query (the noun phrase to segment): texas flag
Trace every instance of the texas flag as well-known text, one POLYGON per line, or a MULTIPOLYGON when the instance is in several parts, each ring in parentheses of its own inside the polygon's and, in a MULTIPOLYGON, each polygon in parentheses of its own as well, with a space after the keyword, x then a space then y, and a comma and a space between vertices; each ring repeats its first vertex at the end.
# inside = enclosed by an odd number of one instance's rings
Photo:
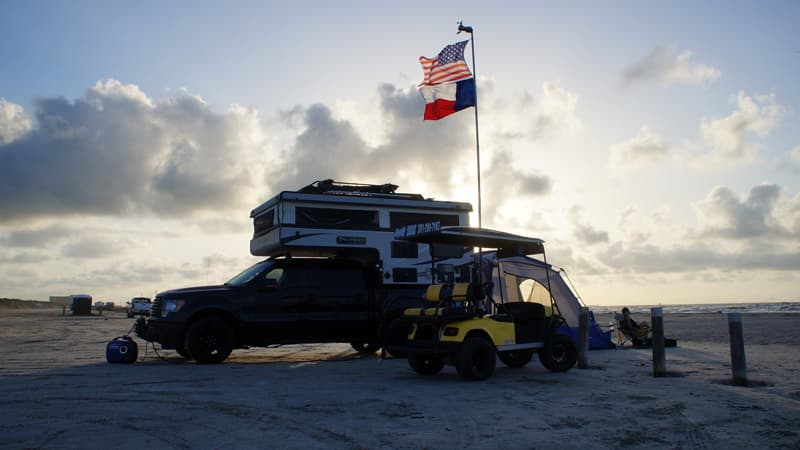
POLYGON ((460 110, 476 105, 476 92, 474 79, 464 59, 464 48, 469 41, 462 41, 445 47, 436 58, 419 57, 424 73, 424 78, 419 88, 426 102, 426 106, 424 120, 437 120, 460 110))
POLYGON ((475 81, 472 77, 458 82, 444 83, 436 85, 421 85, 419 89, 426 103, 424 115, 424 120, 437 120, 461 110, 470 107, 474 107, 476 103, 476 96, 475 81))

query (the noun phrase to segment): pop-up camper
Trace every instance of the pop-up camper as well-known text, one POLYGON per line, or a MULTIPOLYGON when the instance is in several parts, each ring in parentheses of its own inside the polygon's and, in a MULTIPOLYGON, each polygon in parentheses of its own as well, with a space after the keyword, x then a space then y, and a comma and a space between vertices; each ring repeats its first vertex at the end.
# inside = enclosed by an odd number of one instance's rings
MULTIPOLYGON (((395 239, 393 230, 412 224, 438 222, 445 226, 467 226, 471 204, 462 202, 439 201, 416 194, 395 192, 398 186, 392 184, 374 185, 336 182, 332 180, 316 181, 296 191, 284 191, 252 210, 250 215, 254 224, 254 233, 250 245, 251 254, 258 256, 292 255, 297 256, 338 256, 361 259, 381 268, 384 285, 421 285, 430 283, 430 259, 427 246, 395 239)), ((460 255, 468 259, 471 249, 464 249, 460 255)))

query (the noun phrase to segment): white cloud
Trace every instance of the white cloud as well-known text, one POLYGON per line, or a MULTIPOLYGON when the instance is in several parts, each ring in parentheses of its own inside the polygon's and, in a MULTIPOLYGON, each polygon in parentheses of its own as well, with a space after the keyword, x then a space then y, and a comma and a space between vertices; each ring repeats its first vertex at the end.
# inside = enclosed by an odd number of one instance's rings
POLYGON ((259 152, 264 133, 257 112, 233 105, 227 113, 216 113, 200 98, 182 92, 158 102, 152 100, 135 85, 127 85, 115 80, 105 80, 88 89, 84 97, 72 102, 59 98, 38 99, 35 104, 35 118, 39 126, 28 132, 28 138, 14 140, 3 145, 0 154, 0 207, 5 211, 0 221, 10 221, 49 216, 80 215, 125 215, 135 213, 148 213, 171 217, 187 216, 201 210, 215 211, 252 206, 247 196, 256 181, 253 170, 271 159, 259 152))
POLYGON ((8 101, 0 96, 0 145, 8 144, 25 135, 31 130, 32 126, 30 119, 25 115, 24 110, 21 106, 8 101))
POLYGON ((731 189, 724 187, 715 187, 705 199, 695 204, 695 208, 701 221, 701 235, 729 239, 775 238, 787 235, 787 229, 780 223, 775 214, 780 195, 780 189, 776 184, 767 183, 752 187, 746 199, 740 199, 731 189))
POLYGON ((694 84, 701 84, 715 81, 721 74, 719 69, 709 65, 692 61, 692 51, 686 50, 677 55, 675 48, 659 47, 653 49, 642 59, 626 70, 623 75, 623 83, 627 85, 639 81, 655 81, 665 85, 677 83, 694 84))
POLYGON ((573 224, 573 236, 582 244, 591 245, 609 242, 609 235, 607 231, 600 230, 589 224, 583 222, 582 217, 582 209, 576 206, 571 208, 569 214, 571 223, 573 224))
POLYGON ((800 163, 800 145, 798 145, 793 148, 790 152, 791 158, 795 161, 799 163, 800 163))
POLYGON ((651 131, 647 125, 643 125, 636 136, 623 142, 613 145, 610 153, 611 163, 612 167, 622 168, 630 166, 639 167, 654 164, 664 159, 668 151, 668 147, 663 137, 657 133, 651 131))
POLYGON ((710 147, 710 151, 701 158, 700 162, 705 164, 712 163, 724 163, 749 161, 754 158, 757 145, 750 139, 753 134, 764 138, 778 123, 785 109, 777 102, 774 94, 750 96, 740 91, 737 96, 736 103, 737 109, 727 116, 719 119, 702 119, 700 127, 700 137, 703 144, 710 147))
POLYGON ((542 95, 536 106, 536 110, 532 131, 534 138, 547 138, 559 135, 571 136, 576 134, 582 129, 582 123, 577 113, 577 107, 579 100, 578 95, 562 87, 559 81, 549 81, 542 84, 542 95))

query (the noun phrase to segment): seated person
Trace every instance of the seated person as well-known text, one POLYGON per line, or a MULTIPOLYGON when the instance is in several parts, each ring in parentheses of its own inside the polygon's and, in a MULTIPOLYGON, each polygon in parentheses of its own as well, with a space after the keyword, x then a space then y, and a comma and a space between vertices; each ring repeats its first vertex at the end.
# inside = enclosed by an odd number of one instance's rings
POLYGON ((630 311, 626 306, 622 310, 622 317, 619 322, 620 328, 621 331, 632 338, 642 338, 647 336, 650 331, 650 327, 648 323, 644 321, 640 322, 636 322, 632 317, 630 311))

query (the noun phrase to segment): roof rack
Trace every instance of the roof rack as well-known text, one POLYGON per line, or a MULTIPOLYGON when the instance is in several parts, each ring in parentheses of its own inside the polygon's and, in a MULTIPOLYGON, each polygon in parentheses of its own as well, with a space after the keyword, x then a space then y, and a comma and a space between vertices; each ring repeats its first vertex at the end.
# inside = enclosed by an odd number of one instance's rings
POLYGON ((298 190, 299 193, 310 193, 332 195, 372 197, 399 198, 418 200, 426 199, 420 194, 402 193, 396 193, 398 186, 390 183, 386 183, 381 185, 371 184, 352 183, 338 182, 330 179, 316 181, 298 190))

